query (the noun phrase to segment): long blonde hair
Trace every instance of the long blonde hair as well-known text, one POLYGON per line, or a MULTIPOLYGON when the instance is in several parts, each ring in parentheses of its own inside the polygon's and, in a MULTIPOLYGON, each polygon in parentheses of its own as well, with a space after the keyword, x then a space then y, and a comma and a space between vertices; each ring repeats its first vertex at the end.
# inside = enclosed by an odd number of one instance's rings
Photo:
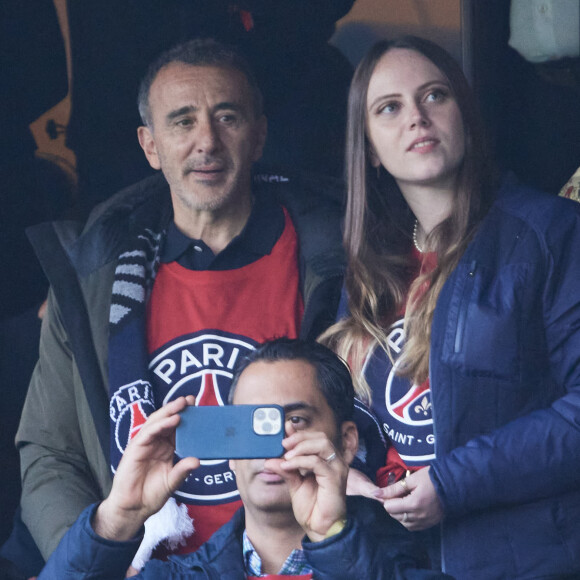
POLYGON ((388 353, 387 342, 388 329, 406 305, 405 324, 406 342, 398 364, 398 372, 419 385, 428 377, 431 325, 436 304, 442 286, 455 267, 490 205, 495 182, 474 97, 460 67, 446 51, 430 41, 415 36, 407 36, 393 41, 381 41, 374 46, 357 67, 350 89, 348 107, 346 165, 348 193, 345 219, 344 242, 348 263, 345 284, 348 300, 349 314, 326 331, 319 339, 350 363, 358 396, 370 403, 371 392, 362 374, 363 364, 370 347, 376 343, 388 353), (368 85, 376 65, 385 53, 394 48, 412 49, 427 58, 446 76, 461 113, 465 132, 465 155, 459 172, 457 189, 451 215, 436 227, 428 237, 428 246, 437 252, 437 267, 431 272, 417 277, 416 267, 411 259, 412 232, 414 217, 393 177, 381 166, 379 173, 371 166, 366 131, 368 85))

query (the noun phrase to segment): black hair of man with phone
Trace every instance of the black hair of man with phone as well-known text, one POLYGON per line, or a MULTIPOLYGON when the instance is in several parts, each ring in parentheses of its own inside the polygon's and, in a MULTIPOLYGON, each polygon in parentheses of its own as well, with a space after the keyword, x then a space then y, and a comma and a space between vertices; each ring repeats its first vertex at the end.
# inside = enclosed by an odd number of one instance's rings
MULTIPOLYGON (((378 503, 363 497, 346 498, 347 469, 358 448, 358 432, 352 419, 354 395, 348 367, 324 346, 299 340, 281 338, 263 344, 242 361, 234 376, 229 402, 234 405, 277 405, 284 410, 284 454, 279 458, 230 459, 244 507, 194 554, 171 557, 169 561, 150 560, 137 577, 147 579, 238 579, 281 576, 333 580, 446 578, 443 574, 420 569, 410 533, 387 515, 378 503)), ((185 408, 196 404, 193 395, 176 399, 152 414, 128 447, 118 468, 111 492, 105 500, 86 509, 63 538, 39 578, 112 580, 124 577, 141 539, 145 520, 160 508, 186 477, 194 475, 200 459, 188 456, 174 463, 175 433, 185 408)))

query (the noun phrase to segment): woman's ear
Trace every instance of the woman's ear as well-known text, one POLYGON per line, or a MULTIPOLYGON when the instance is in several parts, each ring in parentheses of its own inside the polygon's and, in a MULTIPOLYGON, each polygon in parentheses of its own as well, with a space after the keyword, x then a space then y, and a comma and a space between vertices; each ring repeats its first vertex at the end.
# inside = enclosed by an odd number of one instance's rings
POLYGON ((367 146, 369 160, 373 168, 378 168, 381 164, 380 160, 377 155, 372 144, 369 143, 367 146))

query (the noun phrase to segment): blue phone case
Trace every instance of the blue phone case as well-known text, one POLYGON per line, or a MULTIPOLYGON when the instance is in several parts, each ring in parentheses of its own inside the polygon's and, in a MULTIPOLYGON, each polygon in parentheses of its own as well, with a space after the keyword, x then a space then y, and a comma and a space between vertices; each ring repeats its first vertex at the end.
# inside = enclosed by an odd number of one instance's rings
POLYGON ((226 406, 190 406, 181 412, 181 420, 176 432, 176 452, 179 457, 192 456, 201 459, 245 459, 279 457, 284 451, 281 441, 285 437, 284 424, 284 413, 282 407, 275 405, 230 405, 226 406))

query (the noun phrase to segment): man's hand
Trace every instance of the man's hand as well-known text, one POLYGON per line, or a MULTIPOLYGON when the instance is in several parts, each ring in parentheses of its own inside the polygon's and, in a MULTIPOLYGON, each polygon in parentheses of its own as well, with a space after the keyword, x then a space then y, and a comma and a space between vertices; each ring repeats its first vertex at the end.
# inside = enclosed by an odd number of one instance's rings
POLYGON ((300 431, 295 433, 284 439, 283 444, 287 451, 282 459, 270 459, 265 462, 265 467, 284 478, 289 488, 295 517, 311 541, 315 542, 323 540, 330 527, 334 524, 346 518, 346 486, 348 467, 341 455, 324 433, 300 431))
POLYGON ((185 458, 174 465, 175 431, 180 421, 179 412, 188 406, 195 404, 195 397, 189 396, 174 400, 152 414, 135 437, 129 443, 119 464, 110 494, 100 505, 95 515, 93 526, 96 533, 104 538, 119 541, 126 541, 134 537, 149 516, 158 511, 186 478, 191 471, 199 466, 199 460, 192 457, 185 458))
POLYGON ((381 499, 386 510, 392 517, 404 525, 408 530, 417 531, 429 528, 439 523, 443 516, 443 509, 429 475, 429 467, 417 471, 400 481, 381 489, 374 497, 381 499))

